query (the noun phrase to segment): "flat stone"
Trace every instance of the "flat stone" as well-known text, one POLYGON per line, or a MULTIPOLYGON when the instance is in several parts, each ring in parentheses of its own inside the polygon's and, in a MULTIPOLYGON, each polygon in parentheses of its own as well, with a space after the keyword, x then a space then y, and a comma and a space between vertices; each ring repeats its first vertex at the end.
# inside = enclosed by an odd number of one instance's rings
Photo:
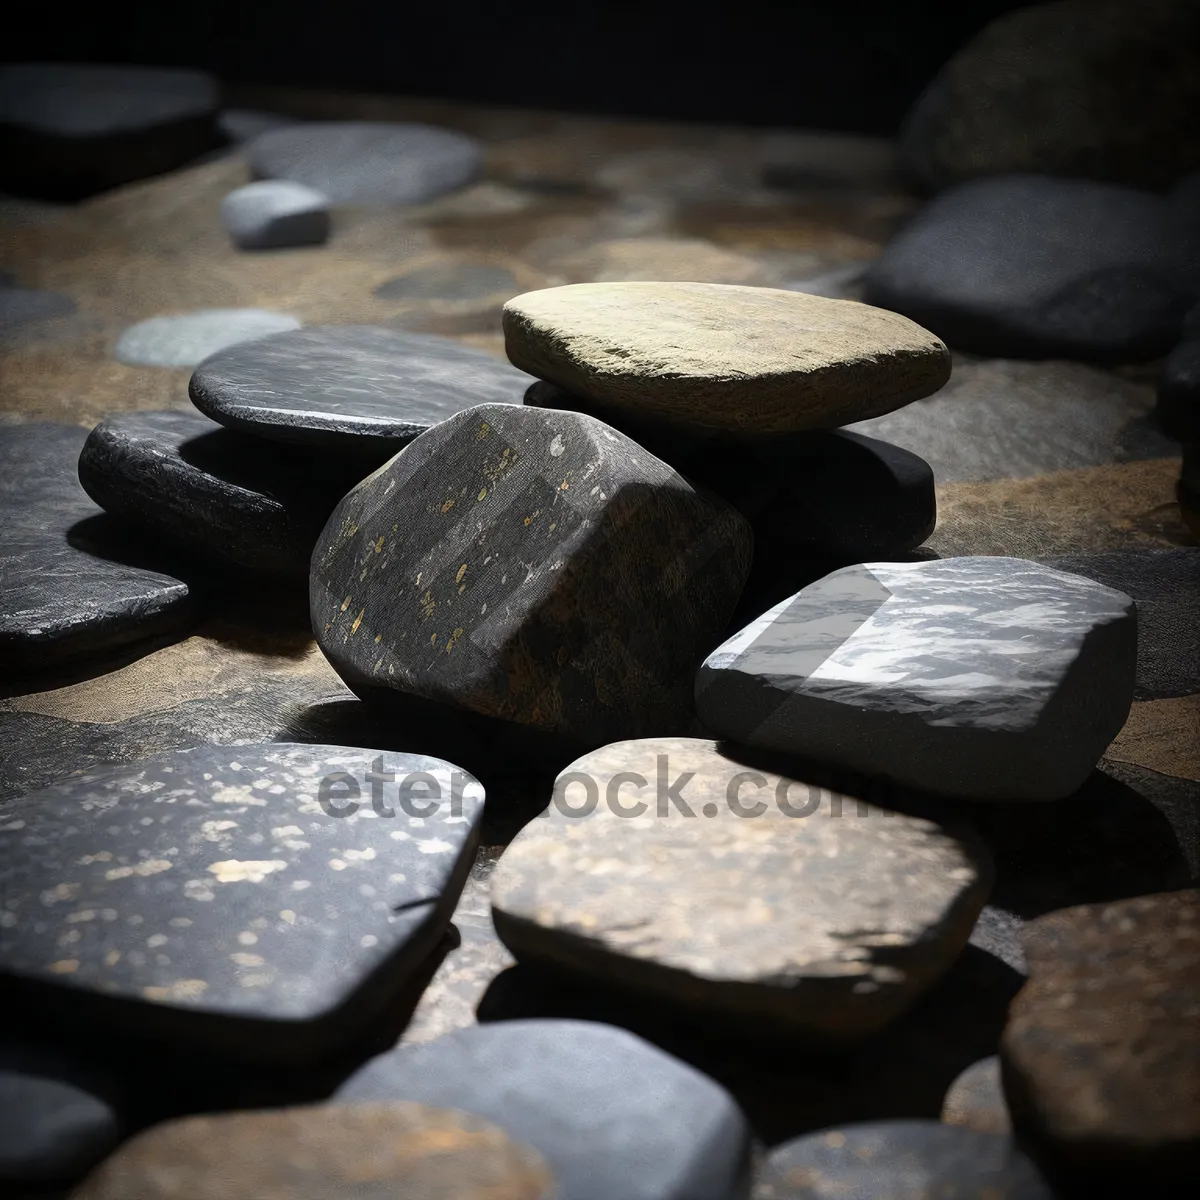
POLYGON ((193 375, 189 390, 194 403, 211 418, 229 426, 264 437, 370 456, 381 462, 435 424, 479 403, 519 403, 530 377, 489 355, 446 338, 364 326, 316 326, 233 348, 208 360, 193 375))
POLYGON ((981 1133, 1006 1135, 1011 1133, 1012 1127, 1001 1079, 1000 1060, 994 1055, 972 1064, 957 1077, 946 1094, 941 1118, 944 1123, 974 1130, 981 1133))
POLYGON ((0 931, 0 999, 33 1016, 167 1039, 178 1047, 216 1046, 246 1058, 290 1062, 314 1059, 360 1034, 365 1021, 382 1010, 427 956, 445 928, 473 857, 483 793, 476 780, 441 759, 344 747, 282 743, 228 747, 206 746, 74 775, 6 806, 0 832, 0 878, 9 915, 0 931), (380 776, 394 772, 397 782, 369 779, 381 757, 380 776))
POLYGON ((1051 1200, 1052 1193, 1032 1163, 1005 1137, 946 1126, 933 1121, 901 1120, 852 1124, 809 1134, 774 1148, 767 1157, 754 1200, 930 1200, 934 1197, 985 1197, 989 1200, 1051 1200))
POLYGON ((140 67, 70 63, 7 64, 0 68, 0 186, 20 193, 68 200, 176 169, 215 146, 219 140, 216 127, 218 88, 214 78, 201 72, 140 67))
POLYGON ((246 251, 321 244, 328 239, 331 223, 327 199, 323 194, 305 185, 281 180, 264 180, 239 187, 225 197, 220 206, 220 220, 237 247, 246 251))
POLYGON ((378 286, 374 291, 374 296, 386 300, 463 302, 513 296, 519 289, 518 280, 509 268, 495 265, 450 262, 420 267, 396 277, 378 286))
POLYGON ((419 204, 471 182, 480 173, 482 157, 479 143, 463 134, 426 125, 359 122, 306 122, 301 126, 265 132, 245 145, 252 172, 259 178, 291 180, 315 188, 336 204, 369 206, 419 204))
POLYGON ((121 414, 102 423, 88 436, 79 459, 79 480, 92 499, 109 513, 141 525, 212 560, 266 573, 307 577, 312 549, 333 508, 366 471, 323 459, 297 448, 264 441, 222 427, 197 413, 164 411, 121 414))
POLYGON ((1030 1133, 1078 1184, 1163 1196, 1166 1188, 1195 1182, 1200 1165, 1200 892, 1189 890, 1064 909, 1030 922, 1023 934, 1031 978, 1013 1003, 1001 1047, 1014 1124, 1030 1133))
POLYGON ((56 292, 34 289, 27 289, 0 283, 0 337, 21 326, 73 314, 76 310, 75 302, 69 297, 56 292))
POLYGON ((108 1100, 98 1093, 92 1078, 58 1051, 14 1042, 0 1044, 0 1109, 5 1115, 0 1127, 0 1186, 64 1183, 74 1180, 110 1152, 119 1139, 119 1118, 108 1100))
POLYGON ((952 964, 965 944, 990 888, 990 863, 982 846, 924 819, 896 813, 727 757, 711 740, 656 738, 608 745, 574 762, 559 775, 551 808, 524 828, 503 853, 492 877, 492 911, 496 932, 520 961, 555 964, 593 982, 620 986, 651 1001, 672 1003, 721 1027, 833 1044, 866 1038, 896 1018, 952 964))
POLYGON ((727 1200, 744 1189, 749 1153, 749 1127, 733 1099, 708 1077, 623 1030, 595 1022, 568 1020, 518 1020, 457 1030, 422 1046, 403 1046, 364 1065, 338 1089, 336 1102, 351 1103, 406 1100, 473 1113, 497 1124, 511 1137, 540 1151, 558 1181, 560 1200, 727 1200))
POLYGON ((837 570, 775 606, 710 654, 696 680, 696 712, 707 727, 738 742, 811 758, 924 791, 974 799, 1060 799, 1080 786, 1124 723, 1133 697, 1137 631, 1132 599, 1089 579, 1009 557, 969 557, 908 564, 870 563, 837 570))
POLYGON ((331 517, 314 553, 309 595, 313 627, 322 650, 350 687, 363 697, 420 696, 593 745, 662 728, 683 732, 691 721, 690 675, 733 611, 751 560, 751 534, 743 519, 718 498, 698 492, 676 472, 623 435, 587 415, 490 403, 456 414, 425 433, 347 495, 331 517))
POLYGON ((411 1103, 293 1108, 191 1117, 161 1124, 132 1139, 85 1181, 72 1200, 181 1200, 327 1200, 334 1196, 378 1200, 394 1197, 421 1200, 554 1200, 554 1180, 536 1151, 512 1141, 497 1126, 469 1115, 411 1103))
POLYGON ((939 340, 907 320, 867 306, 774 289, 715 284, 634 282, 579 284, 527 293, 508 302, 504 311, 505 349, 514 365, 592 401, 598 410, 695 429, 773 434, 833 427, 885 413, 935 391, 949 378, 949 357, 939 340))
POLYGON ((29 671, 144 639, 180 635, 192 622, 188 584, 150 568, 132 542, 97 524, 103 514, 79 485, 75 467, 87 432, 75 426, 31 422, 4 427, 0 440, 0 616, 0 654, 5 674, 29 671))
POLYGON ((300 327, 301 321, 289 315, 252 308, 203 310, 146 319, 125 329, 116 343, 113 353, 119 362, 133 366, 190 367, 231 346, 300 327))

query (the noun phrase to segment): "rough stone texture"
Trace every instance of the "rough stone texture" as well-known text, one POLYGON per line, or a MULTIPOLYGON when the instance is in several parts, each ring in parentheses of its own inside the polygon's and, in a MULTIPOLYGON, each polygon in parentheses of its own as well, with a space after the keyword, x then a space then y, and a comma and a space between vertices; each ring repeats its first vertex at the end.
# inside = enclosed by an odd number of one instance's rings
POLYGON ((677 473, 617 431, 586 415, 503 405, 481 405, 433 427, 346 496, 331 517, 314 553, 309 595, 313 625, 320 646, 347 683, 364 698, 405 692, 593 745, 649 731, 685 731, 691 721, 690 675, 731 614, 749 566, 752 539, 744 520, 717 498, 697 492, 677 473))
POLYGON ((1125 721, 1132 699, 1138 631, 1131 598, 1085 578, 1013 558, 968 557, 911 564, 872 563, 840 569, 780 603, 714 651, 701 667, 696 684, 697 713, 708 728, 739 742, 816 759, 921 790, 973 799, 1060 799, 1079 787, 1125 721))
POLYGON ((1188 0, 1150 0, 1133 8, 1121 0, 1067 0, 1026 7, 998 18, 953 57, 918 100, 901 134, 900 159, 907 172, 928 186, 941 187, 981 175, 1026 171, 1083 177, 1154 188, 1164 187, 1200 165, 1200 142, 1190 119, 1200 104, 1200 15, 1188 0))
POLYGON ((79 479, 85 490, 107 512, 142 525, 213 560, 265 573, 307 577, 313 545, 334 507, 366 470, 333 463, 292 447, 262 441, 225 428, 196 413, 169 411, 122 414, 102 423, 88 436, 79 459, 79 479))
POLYGON ((750 1129, 729 1094, 706 1077, 623 1030, 589 1021, 514 1021, 459 1030, 422 1046, 403 1047, 369 1062, 339 1088, 335 1098, 340 1103, 407 1100, 469 1112, 497 1123, 509 1136, 540 1151, 559 1182, 558 1200, 723 1200, 743 1192, 747 1171, 750 1129))
POLYGON ((262 1200, 328 1200, 333 1196, 368 1200, 554 1200, 554 1181, 538 1153, 511 1140, 497 1126, 466 1114, 414 1104, 371 1104, 341 1107, 322 1106, 192 1117, 158 1126, 131 1140, 84 1182, 72 1200, 262 1200))
POLYGON ((212 309, 151 318, 128 327, 120 336, 114 349, 116 360, 127 365, 162 367, 190 367, 231 346, 285 331, 299 329, 300 321, 286 314, 254 309, 212 309))
POLYGON ((502 856, 491 880, 496 932, 520 961, 557 963, 592 980, 615 984, 654 1000, 671 1002, 718 1024, 830 1043, 860 1040, 893 1020, 949 968, 965 944, 990 887, 990 864, 982 847, 925 819, 894 813, 728 757, 712 742, 688 737, 619 742, 578 759, 557 777, 554 804, 520 832, 502 856))
POLYGON ((390 205, 419 204, 471 182, 480 171, 481 151, 477 141, 456 132, 425 125, 358 122, 313 122, 260 134, 245 146, 252 172, 259 178, 291 180, 317 189, 337 205, 390 205))
POLYGON ((430 427, 463 410, 482 403, 519 403, 530 378, 495 358, 448 339, 369 326, 315 326, 230 349, 207 360, 193 375, 189 389, 194 404, 216 421, 264 437, 372 457, 381 462, 430 427))
POLYGON ((79 485, 75 466, 87 432, 74 426, 32 422, 3 428, 0 434, 0 617, 0 661, 4 676, 31 671, 139 640, 178 635, 190 625, 192 615, 187 583, 148 568, 144 556, 110 525, 79 485))
POLYGON ((946 1095, 942 1112, 942 1121, 948 1124, 969 1128, 981 1133, 1008 1135, 1012 1130, 1011 1121, 1002 1087, 1000 1062, 997 1056, 990 1056, 971 1065, 956 1078, 946 1095))
POLYGON ((1169 219, 1169 207, 1161 196, 1101 183, 1018 175, 977 181, 952 189, 931 202, 888 246, 866 275, 865 300, 909 316, 960 351, 1014 358, 1068 358, 1107 363, 1142 361, 1162 356, 1174 345, 1198 282, 1183 268, 1184 245, 1169 219))
POLYGON ((70 200, 179 167, 219 143, 216 126, 217 81, 199 72, 129 66, 44 64, 8 64, 0 68, 0 187, 21 193, 70 200))
POLYGON ((766 1160, 754 1200, 942 1200, 969 1200, 1051 1200, 1052 1193, 1032 1163, 1007 1138, 923 1121, 889 1121, 846 1126, 814 1133, 774 1148, 766 1160))
POLYGON ((443 760, 416 755, 385 755, 381 773, 395 772, 396 783, 368 779, 376 752, 339 746, 276 744, 199 748, 75 775, 6 806, 1 831, 4 867, 0 872, 8 915, 0 930, 0 995, 32 1018, 123 1028, 190 1046, 220 1046, 247 1058, 295 1061, 314 1058, 359 1034, 362 1021, 380 1012, 440 938, 471 863, 482 806, 482 788, 443 760))
POLYGON ((924 329, 894 315, 862 305, 774 289, 691 283, 609 283, 572 285, 528 293, 511 300, 504 309, 505 346, 511 362, 530 373, 592 400, 599 413, 610 411, 696 429, 772 434, 833 427, 890 411, 939 389, 949 377, 949 358, 944 346, 924 329))
POLYGON ((243 186, 230 193, 222 202, 220 211, 221 223, 241 250, 258 250, 320 244, 327 240, 331 225, 327 199, 323 194, 303 184, 277 180, 265 180, 243 186))
POLYGON ((1031 978, 1014 1002, 1002 1044, 1005 1079, 1015 1124, 1037 1138, 1050 1160, 1079 1184, 1162 1196, 1172 1184, 1184 1188, 1200 1175, 1200 892, 1189 890, 1066 909, 1037 919, 1026 928, 1024 940, 1031 978))

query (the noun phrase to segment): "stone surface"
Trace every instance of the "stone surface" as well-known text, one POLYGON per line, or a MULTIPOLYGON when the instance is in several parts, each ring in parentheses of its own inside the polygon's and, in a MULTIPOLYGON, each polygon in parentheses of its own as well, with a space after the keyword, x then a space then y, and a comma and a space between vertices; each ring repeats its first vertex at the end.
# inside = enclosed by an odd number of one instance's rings
POLYGON ((626 414, 695 429, 771 434, 832 427, 882 414, 936 391, 949 378, 949 358, 944 346, 924 329, 892 314, 862 305, 774 289, 691 283, 611 283, 572 285, 527 293, 510 301, 504 309, 505 348, 514 365, 592 401, 598 413, 626 414))
POLYGON ((268 438, 368 456, 382 462, 433 425, 480 403, 519 403, 530 377, 493 357, 449 339, 367 326, 315 326, 231 349, 208 360, 193 375, 189 390, 193 401, 206 415, 231 427, 268 438))
POLYGON ((1162 427, 1170 436, 1184 443, 1200 442, 1200 308, 1189 314, 1185 339, 1171 352, 1166 361, 1158 388, 1157 416, 1162 427))
POLYGON ((179 167, 219 143, 216 127, 217 81, 200 72, 109 65, 40 63, 4 65, 0 70, 0 186, 17 192, 70 200, 179 167))
POLYGON ((318 643, 347 683, 363 697, 419 696, 589 744, 660 730, 683 732, 691 720, 690 675, 731 614, 750 564, 751 537, 744 520, 717 498, 698 492, 671 468, 609 426, 582 414, 491 404, 457 414, 423 434, 346 496, 331 517, 314 553, 309 602, 318 643))
POLYGON ((1052 1193, 1032 1163, 1007 1138, 950 1127, 929 1121, 890 1121, 847 1125, 810 1134, 772 1149, 766 1160, 754 1200, 969 1200, 1051 1200, 1052 1193))
POLYGON ((291 127, 297 124, 296 119, 282 114, 251 109, 233 108, 222 110, 218 116, 218 125, 222 134, 233 142, 241 144, 250 141, 261 134, 283 128, 291 127))
POLYGON ((900 160, 909 173, 930 187, 941 187, 977 176, 1018 171, 1034 171, 1160 188, 1200 165, 1200 141, 1189 121, 1200 102, 1200 17, 1189 0, 1152 0, 1133 9, 1121 0, 1067 0, 1033 5, 999 17, 956 54, 931 83, 910 114, 900 139, 900 160))
POLYGON ((450 263, 417 268, 389 280, 375 288, 374 295, 383 300, 417 301, 421 300, 459 302, 508 298, 519 291, 519 284, 513 272, 506 267, 484 264, 450 263))
POLYGON ((1169 1185, 1185 1186, 1200 1176, 1200 892, 1189 890, 1076 907, 1049 914, 1029 924, 1023 937, 1031 978, 1014 1002, 1002 1044, 1005 1078, 1015 1124, 1037 1139, 1060 1168, 1081 1183, 1161 1195, 1169 1185))
POLYGON ((536 1149, 545 1157, 559 1185, 558 1200, 726 1200, 744 1188, 749 1150, 749 1127, 733 1099, 707 1077, 625 1031, 593 1022, 562 1020, 509 1021, 459 1030, 421 1046, 403 1047, 369 1062, 341 1086, 334 1099, 341 1103, 407 1100, 464 1111, 497 1123, 511 1137, 536 1149))
POLYGON ((55 292, 11 286, 6 283, 0 285, 0 339, 5 337, 21 326, 73 314, 77 307, 70 297, 55 292))
POLYGON ((414 1104, 371 1104, 350 1106, 319 1106, 192 1117, 163 1124, 134 1138, 90 1176, 73 1196, 73 1200, 260 1200, 327 1200, 334 1196, 367 1200, 450 1200, 554 1200, 553 1178, 537 1152, 510 1139, 494 1125, 466 1114, 414 1104))
POLYGON ((1069 358, 1106 363, 1150 360, 1166 353, 1176 342, 1197 281, 1182 269, 1183 244, 1169 220, 1168 204, 1159 196, 1106 184, 1017 174, 965 184, 938 196, 893 240, 867 273, 865 299, 921 323, 956 349, 1000 357, 1069 358))
POLYGON ((88 436, 79 459, 79 480, 92 499, 109 513, 151 529, 173 543, 185 545, 210 559, 272 574, 307 577, 312 548, 332 509, 365 472, 336 460, 332 463, 299 449, 255 439, 223 427, 194 412, 163 411, 122 414, 102 423, 88 436))
POLYGON ((1133 696, 1137 633, 1132 599, 1094 581, 1019 559, 970 557, 909 564, 872 563, 840 569, 786 599, 712 652, 695 681, 697 713, 707 727, 738 742, 812 758, 925 791, 976 799, 1060 799, 1079 787, 1125 721, 1133 696))
POLYGON ((248 184, 233 191, 221 202, 220 215, 222 224, 238 247, 245 250, 258 250, 320 244, 328 239, 331 224, 327 200, 323 194, 305 185, 281 180, 265 180, 248 184))
POLYGON ((0 430, 0 614, 0 665, 5 676, 27 672, 131 642, 180 634, 192 622, 188 584, 150 568, 130 540, 115 533, 79 485, 75 466, 87 432, 74 426, 32 422, 0 430))
POLYGON ((445 761, 417 755, 385 755, 378 774, 395 773, 396 782, 370 779, 378 752, 338 746, 274 744, 198 748, 75 775, 6 806, 1 832, 4 865, 0 872, 8 915, 0 931, 0 995, 32 1019, 39 1017, 169 1039, 175 1046, 219 1046, 246 1058, 294 1061, 315 1058, 359 1034, 362 1022, 383 1009, 440 938, 469 868, 483 802, 480 785, 445 761))
POLYGON ((210 356, 235 345, 285 331, 298 329, 301 323, 294 316, 257 309, 210 309, 150 318, 128 327, 120 336, 114 348, 114 354, 118 362, 133 366, 182 367, 195 366, 210 356))
POLYGON ((270 131, 253 139, 245 146, 251 168, 258 178, 283 179, 308 185, 323 193, 336 205, 389 205, 420 204, 473 181, 481 169, 481 149, 475 140, 455 132, 426 125, 359 122, 309 122, 301 126, 270 131))
POLYGON ((942 1112, 942 1120, 947 1124, 969 1128, 981 1133, 1007 1135, 1013 1130, 1003 1090, 999 1057, 990 1056, 971 1065, 956 1078, 946 1095, 942 1112))
POLYGON ((503 853, 491 880, 495 930, 520 961, 557 964, 592 981, 621 986, 642 997, 673 1004, 716 1025, 830 1044, 861 1039, 895 1019, 955 961, 978 917, 990 884, 990 864, 981 846, 928 820, 895 813, 728 757, 712 742, 688 737, 619 742, 578 759, 559 775, 551 808, 524 828, 503 853))

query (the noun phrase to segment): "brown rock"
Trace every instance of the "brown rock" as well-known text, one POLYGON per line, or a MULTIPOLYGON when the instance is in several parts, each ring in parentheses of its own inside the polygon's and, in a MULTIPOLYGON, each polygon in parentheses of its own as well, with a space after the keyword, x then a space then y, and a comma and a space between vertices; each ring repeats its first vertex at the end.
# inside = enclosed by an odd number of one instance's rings
POLYGON ((1002 1086, 999 1059, 994 1055, 972 1064, 955 1079, 946 1094, 941 1115, 942 1122, 966 1127, 982 1133, 1011 1134, 1011 1122, 1002 1086))

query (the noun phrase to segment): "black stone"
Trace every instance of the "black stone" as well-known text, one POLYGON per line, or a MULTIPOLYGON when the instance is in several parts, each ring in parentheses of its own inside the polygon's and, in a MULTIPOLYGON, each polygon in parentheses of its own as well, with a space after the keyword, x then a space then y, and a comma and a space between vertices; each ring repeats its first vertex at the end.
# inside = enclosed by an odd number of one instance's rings
POLYGON ((79 485, 75 467, 87 433, 79 427, 39 422, 0 427, 0 670, 4 675, 22 673, 136 641, 180 633, 192 623, 188 586, 178 579, 146 568, 144 555, 131 543, 93 519, 103 516, 79 485))
POLYGON ((810 1134, 774 1148, 766 1159, 755 1200, 929 1200, 933 1197, 949 1200, 1052 1200, 1052 1194, 1037 1170, 1008 1137, 927 1121, 889 1121, 847 1125, 810 1134))
POLYGON ((1157 415, 1163 430, 1172 437, 1184 442, 1200 442, 1200 306, 1190 312, 1184 326, 1184 339, 1170 354, 1165 362, 1158 390, 1157 415))
POLYGON ((383 461, 432 425, 480 403, 519 403, 531 377, 492 356, 447 339, 368 326, 314 326, 238 345, 210 357, 194 371, 189 391, 199 410, 222 424, 273 439, 359 454, 383 461))
POLYGON ((79 478, 85 490, 105 511, 135 522, 217 561, 272 574, 306 576, 314 542, 339 499, 366 473, 337 458, 247 436, 225 428, 196 413, 167 411, 122 414, 100 424, 88 437, 79 460, 79 478))
POLYGON ((482 788, 446 761, 419 755, 385 755, 372 782, 377 752, 344 746, 275 744, 199 748, 78 774, 6 806, 0 825, 0 887, 7 901, 0 932, 0 1003, 13 1004, 25 1021, 129 1030, 142 1037, 169 1040, 176 1049, 214 1047, 246 1059, 294 1063, 318 1058, 361 1035, 365 1022, 386 1008, 441 938, 469 869, 482 810, 482 788))
POLYGON ((495 1121, 512 1137, 541 1151, 557 1178, 560 1200, 717 1200, 743 1194, 749 1154, 749 1126, 734 1100, 712 1080, 627 1032, 603 1024, 570 1020, 527 1020, 461 1029, 421 1046, 405 1046, 373 1060, 348 1079, 335 1095, 338 1102, 404 1100, 464 1111, 495 1121))

